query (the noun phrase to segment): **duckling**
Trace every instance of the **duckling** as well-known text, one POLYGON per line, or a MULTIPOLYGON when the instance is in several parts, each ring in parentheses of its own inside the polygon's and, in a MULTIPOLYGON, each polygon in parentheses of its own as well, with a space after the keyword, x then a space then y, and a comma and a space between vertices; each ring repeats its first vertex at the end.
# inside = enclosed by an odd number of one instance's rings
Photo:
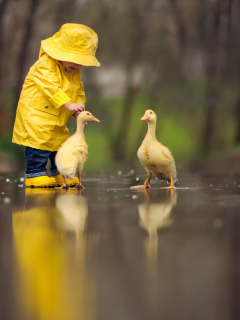
POLYGON ((100 122, 97 118, 92 115, 89 111, 83 111, 78 115, 77 120, 77 129, 75 134, 74 134, 65 141, 60 148, 57 153, 55 160, 57 167, 63 178, 63 184, 62 188, 66 189, 69 187, 67 183, 65 178, 72 179, 74 176, 77 169, 78 169, 78 173, 79 181, 78 185, 76 187, 80 189, 84 189, 81 182, 81 173, 88 154, 88 146, 86 143, 84 133, 84 126, 85 122, 91 121, 100 122))
POLYGON ((177 180, 176 175, 176 168, 174 159, 169 149, 157 141, 155 133, 156 127, 157 117, 154 111, 149 109, 150 110, 146 110, 143 116, 140 120, 143 121, 147 121, 148 125, 148 130, 146 135, 137 153, 140 162, 145 168, 148 174, 144 185, 140 185, 131 187, 132 189, 145 188, 150 188, 150 180, 154 174, 159 180, 164 180, 170 182, 170 186, 161 188, 162 189, 173 189, 175 188, 174 184, 177 180))

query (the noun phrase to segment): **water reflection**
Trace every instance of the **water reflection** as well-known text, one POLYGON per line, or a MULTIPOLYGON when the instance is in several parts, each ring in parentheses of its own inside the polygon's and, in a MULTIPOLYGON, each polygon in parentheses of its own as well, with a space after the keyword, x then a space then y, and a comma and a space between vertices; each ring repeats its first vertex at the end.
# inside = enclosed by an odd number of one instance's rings
POLYGON ((156 271, 157 262, 158 244, 158 230, 162 228, 170 226, 172 223, 170 216, 172 209, 177 203, 177 193, 174 189, 167 193, 161 193, 153 199, 150 190, 144 190, 146 201, 138 206, 139 218, 139 225, 147 231, 148 236, 144 243, 144 249, 149 272, 153 272, 156 271))
POLYGON ((75 191, 70 190, 64 194, 62 190, 26 189, 26 199, 24 207, 13 211, 13 233, 15 246, 17 293, 21 318, 28 319, 58 320, 73 319, 95 319, 94 301, 95 297, 95 290, 94 279, 86 267, 87 260, 86 249, 91 244, 85 231, 88 213, 88 204, 87 199, 75 191))

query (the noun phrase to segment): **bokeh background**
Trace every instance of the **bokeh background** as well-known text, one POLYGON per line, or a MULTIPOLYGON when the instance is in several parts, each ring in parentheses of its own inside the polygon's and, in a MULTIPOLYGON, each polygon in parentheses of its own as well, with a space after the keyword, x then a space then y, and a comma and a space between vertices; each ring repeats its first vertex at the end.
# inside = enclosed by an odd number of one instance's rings
MULTIPOLYGON (((24 147, 11 144, 12 131, 18 99, 24 79, 29 69, 37 59, 41 40, 50 37, 65 23, 79 23, 87 25, 96 31, 99 37, 99 46, 96 54, 101 64, 100 68, 83 68, 82 73, 87 99, 86 108, 101 120, 100 124, 90 123, 85 132, 89 150, 89 156, 85 167, 86 171, 108 170, 125 165, 133 167, 139 166, 136 152, 146 132, 147 125, 139 120, 145 109, 152 108, 158 114, 157 137, 162 143, 169 147, 176 160, 178 169, 187 169, 219 171, 230 171, 234 167, 237 172, 240 158, 240 2, 236 0, 61 0, 0 0, 0 171, 24 170, 24 147)), ((75 120, 69 120, 69 128, 72 133, 75 129, 75 120)))

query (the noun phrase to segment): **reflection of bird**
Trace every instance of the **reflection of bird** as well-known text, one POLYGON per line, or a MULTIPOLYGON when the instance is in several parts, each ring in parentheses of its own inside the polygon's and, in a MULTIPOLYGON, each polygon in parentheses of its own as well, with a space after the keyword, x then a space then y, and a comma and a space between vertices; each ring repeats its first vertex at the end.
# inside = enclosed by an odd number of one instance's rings
POLYGON ((91 113, 87 111, 83 111, 78 115, 77 120, 77 128, 76 133, 66 140, 58 151, 56 158, 56 164, 59 171, 63 177, 63 188, 69 188, 65 178, 72 179, 74 176, 77 169, 78 169, 79 182, 77 188, 83 189, 81 182, 81 173, 84 164, 87 158, 88 152, 88 146, 86 143, 84 134, 83 129, 84 131, 84 123, 90 121, 101 122, 91 114, 91 113))
POLYGON ((174 184, 176 181, 176 171, 175 162, 169 149, 164 146, 159 142, 157 141, 155 133, 156 128, 156 124, 157 118, 155 113, 151 110, 146 110, 144 116, 140 120, 148 122, 148 130, 146 135, 137 153, 140 162, 145 168, 148 174, 147 178, 144 184, 145 185, 135 186, 131 188, 150 188, 150 181, 153 174, 160 180, 165 180, 170 182, 170 186, 164 189, 175 188, 174 184))
POLYGON ((87 198, 77 194, 69 194, 69 191, 75 191, 70 189, 66 194, 59 196, 56 200, 56 207, 61 215, 59 218, 57 223, 58 229, 63 230, 72 236, 68 237, 68 256, 71 263, 69 266, 69 271, 72 275, 69 280, 70 287, 72 288, 76 287, 76 280, 77 282, 77 288, 71 291, 76 298, 75 301, 80 308, 88 311, 87 317, 87 319, 93 319, 94 305, 90 304, 90 308, 86 308, 93 299, 95 292, 95 287, 92 276, 89 274, 89 270, 86 266, 87 262, 87 254, 93 250, 94 239, 85 232, 87 222, 88 210, 88 205, 87 198), (91 314, 89 313, 89 309, 93 310, 91 314), (83 305, 79 304, 82 302, 86 304, 83 305))
POLYGON ((87 215, 88 213, 88 209, 87 198, 73 194, 67 194, 59 196, 56 200, 56 205, 57 209, 61 212, 62 218, 60 224, 63 229, 67 230, 74 231, 77 233, 83 233, 85 228, 87 215))
POLYGON ((167 199, 165 198, 160 201, 160 199, 156 202, 152 202, 150 193, 149 189, 144 191, 147 198, 147 202, 139 205, 138 207, 140 222, 139 220, 139 225, 146 230, 149 236, 146 245, 146 253, 148 260, 150 264, 155 261, 157 256, 158 238, 157 231, 161 228, 167 227, 167 226, 171 225, 171 221, 170 217, 171 211, 174 205, 176 205, 177 199, 177 195, 175 190, 171 189, 171 195, 167 194, 167 199))

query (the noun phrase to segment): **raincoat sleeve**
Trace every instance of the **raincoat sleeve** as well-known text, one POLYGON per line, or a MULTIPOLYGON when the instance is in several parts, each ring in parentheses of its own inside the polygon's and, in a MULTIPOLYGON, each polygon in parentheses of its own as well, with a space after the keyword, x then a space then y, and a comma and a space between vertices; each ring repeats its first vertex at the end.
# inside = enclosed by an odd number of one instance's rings
POLYGON ((75 74, 75 79, 74 79, 77 84, 78 82, 79 87, 77 96, 76 103, 83 104, 85 104, 86 100, 85 96, 85 92, 82 80, 81 79, 81 74, 80 72, 75 74))
MULTIPOLYGON (((81 79, 81 72, 75 72, 74 77, 74 82, 77 86, 78 88, 75 101, 72 101, 79 104, 85 104, 86 101, 84 88, 83 83, 81 79)), ((75 112, 74 110, 71 114, 74 119, 75 119, 75 112)))
POLYGON ((78 95, 76 101, 76 103, 81 104, 85 104, 86 100, 84 95, 84 97, 80 95, 78 95))
POLYGON ((59 108, 63 105, 71 101, 71 98, 62 90, 60 85, 60 81, 55 71, 53 66, 49 60, 39 63, 35 70, 32 74, 32 78, 38 89, 53 105, 54 107, 59 108))

